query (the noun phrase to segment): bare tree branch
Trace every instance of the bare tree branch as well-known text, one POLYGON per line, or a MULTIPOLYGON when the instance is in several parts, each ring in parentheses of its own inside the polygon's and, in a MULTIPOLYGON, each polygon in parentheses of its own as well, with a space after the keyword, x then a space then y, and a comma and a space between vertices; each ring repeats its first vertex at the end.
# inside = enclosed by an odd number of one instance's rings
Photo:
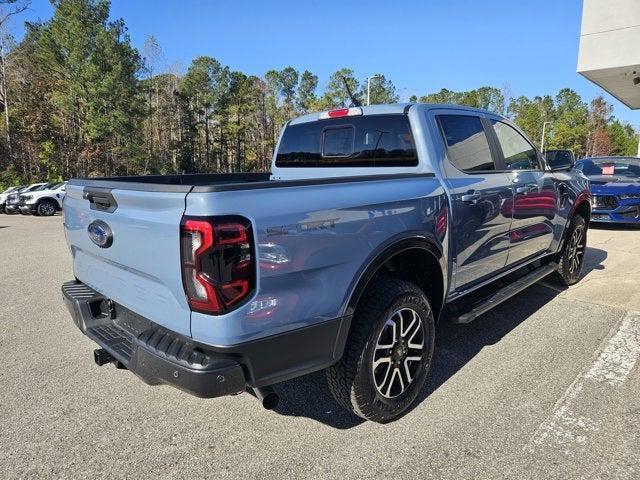
POLYGON ((0 0, 0 30, 2 30, 5 24, 11 17, 19 14, 25 11, 29 8, 31 4, 31 0, 0 0), (4 7, 8 5, 12 5, 12 7, 5 11, 4 7))

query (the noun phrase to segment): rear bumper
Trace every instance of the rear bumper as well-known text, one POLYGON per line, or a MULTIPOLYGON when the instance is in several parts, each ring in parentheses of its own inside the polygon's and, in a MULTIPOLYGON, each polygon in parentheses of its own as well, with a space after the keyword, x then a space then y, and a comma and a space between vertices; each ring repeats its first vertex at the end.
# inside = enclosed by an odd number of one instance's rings
POLYGON ((69 282, 62 285, 63 297, 75 323, 81 331, 99 345, 124 366, 150 385, 169 384, 198 397, 209 398, 238 393, 245 390, 246 382, 242 367, 239 363, 227 358, 213 356, 204 352, 189 339, 162 328, 122 307, 116 306, 110 310, 108 300, 82 283, 69 282))
POLYGON ((238 393, 245 390, 246 386, 259 387, 267 386, 325 368, 336 362, 342 354, 349 329, 351 317, 344 317, 233 346, 212 346, 199 343, 190 338, 166 329, 120 305, 114 303, 82 283, 74 281, 63 284, 62 291, 64 300, 77 327, 124 366, 150 385, 169 384, 198 397, 209 398, 238 393))

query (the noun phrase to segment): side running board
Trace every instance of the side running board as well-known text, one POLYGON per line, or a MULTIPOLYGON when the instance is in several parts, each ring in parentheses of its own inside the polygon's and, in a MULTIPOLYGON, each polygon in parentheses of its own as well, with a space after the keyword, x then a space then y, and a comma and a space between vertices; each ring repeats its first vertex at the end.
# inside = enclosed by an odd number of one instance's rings
POLYGON ((482 300, 474 304, 470 310, 463 313, 454 313, 451 317, 452 322, 458 324, 465 324, 474 320, 479 316, 507 300, 558 269, 558 265, 552 262, 536 269, 532 271, 482 300))

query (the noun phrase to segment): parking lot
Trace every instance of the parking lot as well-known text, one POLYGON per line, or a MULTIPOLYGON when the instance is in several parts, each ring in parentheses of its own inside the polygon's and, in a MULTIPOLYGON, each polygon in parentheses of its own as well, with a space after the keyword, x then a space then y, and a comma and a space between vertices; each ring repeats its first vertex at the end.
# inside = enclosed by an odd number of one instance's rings
POLYGON ((93 345, 72 323, 61 299, 60 284, 72 278, 71 261, 64 240, 61 216, 46 218, 0 215, 0 365, 0 478, 118 478, 123 477, 290 478, 640 478, 640 368, 636 364, 640 351, 640 235, 640 230, 598 228, 590 230, 584 279, 565 292, 543 281, 469 325, 439 324, 435 363, 421 403, 399 421, 386 425, 363 422, 340 411, 326 390, 321 372, 276 386, 282 401, 276 411, 264 411, 250 394, 203 401, 168 387, 148 387, 127 371, 93 364, 93 345))

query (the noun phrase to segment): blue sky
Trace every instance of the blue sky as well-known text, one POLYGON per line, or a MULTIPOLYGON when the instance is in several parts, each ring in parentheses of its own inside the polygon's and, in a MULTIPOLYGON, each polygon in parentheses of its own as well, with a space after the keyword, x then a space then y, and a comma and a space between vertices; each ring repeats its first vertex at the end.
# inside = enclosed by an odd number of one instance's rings
MULTIPOLYGON (((236 0, 230 1, 160 0, 148 1, 112 0, 111 17, 125 19, 134 45, 141 48, 147 36, 154 35, 162 47, 166 64, 178 64, 185 70, 193 56, 210 55, 232 68, 251 74, 261 75, 269 69, 291 65, 300 70, 308 69, 317 74, 321 89, 332 72, 344 66, 352 67, 360 80, 375 72, 382 72, 394 82, 403 99, 441 89, 464 90, 486 85, 502 88, 506 85, 512 96, 554 94, 562 87, 572 87, 588 100, 604 92, 576 73, 576 67, 582 5, 582 0, 421 0, 320 1, 236 0)), ((47 20, 53 10, 48 0, 32 0, 32 7, 20 19, 47 20)), ((614 105, 614 115, 639 127, 640 115, 605 94, 608 101, 614 105)), ((15 36, 20 39, 24 29, 16 19, 13 26, 15 36)))

